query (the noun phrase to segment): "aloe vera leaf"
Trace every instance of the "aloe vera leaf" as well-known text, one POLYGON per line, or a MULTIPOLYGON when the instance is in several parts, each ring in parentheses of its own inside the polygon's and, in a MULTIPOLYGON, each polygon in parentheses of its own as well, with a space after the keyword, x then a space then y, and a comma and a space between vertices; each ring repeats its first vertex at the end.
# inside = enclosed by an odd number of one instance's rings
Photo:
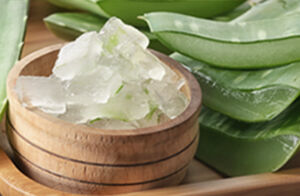
MULTIPOLYGON (((65 13, 55 13, 43 19, 48 29, 52 32, 57 36, 65 40, 73 40, 82 34, 86 32, 93 31, 98 31, 105 25, 106 19, 97 16, 92 14, 86 13, 67 12, 65 13)), ((169 54, 172 52, 165 47, 157 40, 156 36, 145 30, 142 30, 143 34, 144 32, 150 40, 150 44, 149 47, 156 50, 169 54)))
POLYGON ((86 32, 93 31, 99 31, 104 25, 106 21, 106 19, 98 17, 96 15, 85 13, 75 13, 71 12, 73 13, 56 13, 44 18, 44 21, 48 29, 52 32, 57 36, 63 39, 68 40, 73 40, 82 34, 86 32))
POLYGON ((232 22, 239 22, 252 21, 264 19, 268 19, 277 18, 283 16, 300 12, 300 1, 298 0, 270 0, 257 4, 245 13, 231 21, 232 22))
POLYGON ((300 142, 300 100, 298 100, 280 115, 271 121, 260 123, 251 124, 238 121, 204 107, 199 118, 201 134, 198 150, 196 157, 225 174, 231 176, 235 176, 267 172, 272 172, 277 170, 285 164, 295 152, 299 146, 300 142))
POLYGON ((272 68, 267 69, 251 70, 235 70, 220 68, 213 67, 205 63, 185 56, 178 53, 175 53, 170 56, 187 66, 194 74, 206 79, 218 83, 227 88, 237 89, 242 90, 257 90, 266 87, 274 85, 285 85, 296 88, 300 90, 300 79, 299 75, 300 71, 300 62, 296 62, 283 66, 272 68))
POLYGON ((188 67, 191 72, 195 75, 202 88, 203 94, 203 103, 207 106, 219 112, 227 115, 235 119, 248 122, 257 122, 269 120, 277 116, 291 104, 300 94, 300 80, 299 76, 300 70, 300 62, 294 63, 284 66, 261 70, 249 70, 245 71, 241 70, 231 70, 212 67, 202 62, 189 58, 177 53, 175 53, 170 56, 188 67))
POLYGON ((111 16, 104 11, 103 10, 99 5, 98 7, 97 0, 91 0, 48 0, 48 2, 49 2, 59 7, 60 7, 73 10, 81 10, 89 12, 107 18, 111 16))
POLYGON ((249 10, 250 10, 251 6, 250 2, 248 1, 245 2, 230 12, 225 14, 226 15, 222 15, 214 17, 213 20, 220 21, 229 22, 227 21, 232 21, 237 18, 244 14, 245 13, 249 10))
POLYGON ((23 41, 26 24, 27 18, 27 12, 29 1, 27 0, 0 0, 0 24, 1 28, 0 35, 0 65, 1 69, 0 74, 0 120, 1 120, 6 110, 7 101, 6 96, 6 81, 7 75, 11 67, 15 64, 19 57, 23 46, 23 41))
POLYGON ((198 150, 196 157, 225 174, 231 176, 243 175, 275 171, 285 164, 299 147, 300 131, 299 127, 300 119, 299 108, 300 110, 300 100, 299 100, 283 112, 277 112, 277 117, 268 122, 254 123, 247 123, 232 119, 229 116, 239 119, 245 120, 243 115, 250 115, 252 109, 258 114, 264 114, 267 104, 269 109, 275 108, 282 104, 285 105, 280 111, 286 107, 299 95, 299 81, 297 77, 299 67, 299 63, 295 63, 285 66, 271 69, 252 71, 247 71, 229 70, 211 67, 203 63, 189 58, 179 54, 173 54, 172 57, 184 64, 195 74, 202 87, 203 93, 203 103, 214 110, 204 107, 199 118, 201 134, 198 150), (266 102, 256 108, 256 100, 259 99, 266 102), (215 111, 225 110, 232 114, 228 116, 215 111), (290 89, 294 89, 294 96, 284 93, 290 89), (252 92, 255 92, 253 99, 247 99, 252 92), (281 103, 276 100, 277 96, 282 96, 281 103), (242 92, 247 93, 247 96, 241 97, 242 92), (239 89, 232 93, 232 88, 239 89), (246 109, 250 107, 250 114, 246 109), (239 98, 241 102, 234 101, 239 98), (218 88, 221 82, 222 87, 218 88), (282 87, 282 92, 278 91, 282 87))
POLYGON ((283 16, 300 12, 300 1, 298 0, 265 0, 267 1, 263 1, 256 3, 251 3, 251 1, 248 1, 244 3, 232 11, 225 15, 215 17, 214 20, 221 21, 229 21, 233 23, 236 22, 254 21, 257 20, 268 19, 277 18, 283 16))
POLYGON ((137 26, 147 26, 142 20, 138 20, 137 16, 143 15, 144 13, 156 11, 164 11, 181 13, 198 17, 211 17, 216 16, 229 11, 233 9, 237 6, 246 1, 244 0, 196 0, 188 0, 190 1, 182 0, 101 0, 97 2, 101 8, 110 15, 119 17, 127 23, 137 26))
MULTIPOLYGON (((203 97, 203 101, 207 107, 209 107, 215 110, 220 111, 224 114, 228 115, 232 118, 247 122, 261 122, 265 121, 270 120, 277 116, 293 102, 299 95, 299 90, 288 86, 273 86, 264 88, 257 90, 248 90, 250 91, 228 89, 213 83, 209 83, 202 86, 203 92, 207 92, 203 97)), ((203 78, 198 78, 199 83, 202 84, 206 81, 200 80, 203 78)))
POLYGON ((235 23, 220 22, 192 17, 179 14, 159 12, 161 13, 155 13, 145 14, 144 17, 149 25, 151 30, 163 44, 173 50, 218 67, 241 69, 249 69, 273 67, 286 64, 300 60, 300 55, 298 51, 300 50, 300 14, 295 14, 273 19, 235 23))

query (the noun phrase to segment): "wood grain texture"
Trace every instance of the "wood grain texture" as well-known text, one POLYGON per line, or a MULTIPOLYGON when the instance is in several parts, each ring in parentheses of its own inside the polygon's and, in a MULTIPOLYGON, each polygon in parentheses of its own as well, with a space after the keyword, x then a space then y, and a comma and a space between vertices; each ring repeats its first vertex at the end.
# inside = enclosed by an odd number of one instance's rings
POLYGON ((43 169, 34 166, 26 160, 19 156, 17 161, 21 161, 23 165, 26 169, 30 171, 30 176, 34 179, 38 179, 39 182, 55 189, 61 190, 65 190, 69 192, 75 192, 81 194, 88 194, 86 193, 101 195, 106 195, 111 194, 131 192, 143 190, 150 189, 154 187, 159 187, 174 186, 181 182, 185 175, 187 168, 183 168, 177 171, 170 176, 164 177, 151 182, 127 185, 121 184, 120 185, 116 184, 110 184, 112 185, 104 184, 99 184, 97 183, 77 181, 72 178, 68 178, 54 174, 43 169))
POLYGON ((205 195, 214 196, 212 195, 232 196, 236 195, 251 196, 255 195, 258 196, 284 195, 294 196, 299 195, 300 191, 300 169, 293 169, 291 170, 283 171, 276 173, 270 173, 255 175, 239 177, 216 180, 173 187, 134 193, 124 194, 124 196, 143 196, 162 195, 167 196, 171 195, 192 196, 207 196, 205 195))
MULTIPOLYGON (((139 181, 149 181, 166 176, 183 169, 183 167, 188 165, 197 145, 196 137, 190 145, 189 145, 177 154, 168 159, 150 164, 142 165, 138 166, 134 165, 130 166, 130 165, 125 166, 111 165, 95 164, 91 163, 89 164, 82 162, 65 160, 65 158, 38 148, 33 145, 20 136, 18 132, 9 126, 8 131, 9 137, 15 152, 19 155, 29 160, 36 165, 43 165, 43 169, 47 171, 54 171, 57 175, 71 177, 82 181, 106 184, 110 184, 112 181, 117 184, 123 183, 128 184, 136 183, 139 181), (108 169, 113 170, 115 174, 113 176, 109 175, 103 175, 108 169), (89 173, 93 173, 93 176, 85 175, 89 173), (182 164, 178 165, 177 162, 183 162, 182 164), (64 167, 56 167, 62 165, 64 167), (154 171, 152 167, 156 168, 154 171), (134 173, 136 175, 130 175, 134 173)), ((24 165, 28 165, 28 162, 24 165)))
POLYGON ((159 59, 180 75, 186 82, 182 90, 190 101, 185 111, 174 119, 156 126, 144 128, 125 130, 105 130, 93 128, 85 125, 77 125, 63 121, 34 109, 24 108, 18 99, 15 90, 16 79, 21 75, 31 75, 46 76, 50 74, 59 50, 64 45, 60 44, 39 50, 27 56, 17 63, 8 75, 7 86, 7 91, 9 103, 8 121, 8 136, 17 158, 17 164, 26 174, 37 181, 49 186, 65 191, 88 194, 113 194, 178 184, 183 178, 188 165, 193 158, 197 147, 199 134, 198 119, 201 103, 201 91, 198 83, 193 75, 172 59, 160 53, 152 51, 159 59))
MULTIPOLYGON (((38 183, 32 180, 27 177, 16 168, 12 162, 2 150, 0 150, 0 193, 5 196, 33 195, 40 196, 54 195, 57 196, 65 196, 63 195, 70 196, 74 194, 62 192, 49 188, 38 183)), ((183 183, 189 183, 196 182, 213 180, 221 177, 199 162, 194 160, 190 166, 188 174, 185 179, 183 183)), ((172 195, 189 195, 190 191, 181 191, 176 194, 171 190, 172 195)), ((141 192, 137 195, 143 195, 141 192)), ((146 192, 146 196, 150 194, 146 192)), ((167 192, 163 194, 167 194, 167 192)))
POLYGON ((2 195, 5 196, 14 196, 31 195, 35 195, 39 196, 40 195, 53 195, 62 196, 66 195, 71 196, 71 194, 69 194, 55 190, 52 189, 37 183, 27 177, 19 171, 5 153, 1 150, 0 151, 0 190, 2 195))
POLYGON ((64 10, 62 10, 49 4, 48 4, 46 0, 31 0, 29 12, 29 15, 27 29, 25 37, 24 46, 22 54, 22 57, 26 56, 32 52, 47 46, 60 43, 64 43, 65 41, 58 38, 50 32, 48 30, 44 24, 43 23, 43 18, 55 12, 60 12, 64 10))

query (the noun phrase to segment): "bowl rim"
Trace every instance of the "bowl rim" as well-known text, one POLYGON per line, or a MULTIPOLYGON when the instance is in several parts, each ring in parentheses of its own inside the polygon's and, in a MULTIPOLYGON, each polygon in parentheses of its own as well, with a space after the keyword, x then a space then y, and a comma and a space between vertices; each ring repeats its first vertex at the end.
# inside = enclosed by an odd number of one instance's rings
POLYGON ((141 128, 133 129, 123 129, 119 130, 111 129, 103 129, 91 127, 83 124, 76 124, 60 119, 49 114, 43 112, 37 109, 30 109, 23 106, 17 97, 15 90, 16 81, 25 67, 37 59, 41 58, 44 56, 57 51, 61 49, 66 43, 61 44, 57 44, 48 46, 38 50, 30 54, 18 61, 8 74, 7 81, 7 94, 9 105, 13 103, 18 109, 23 110, 24 113, 27 113, 26 118, 30 119, 30 117, 37 119, 42 123, 50 123, 49 122, 55 126, 63 126, 68 130, 73 130, 77 132, 93 134, 99 135, 114 136, 126 136, 133 135, 137 136, 157 133, 172 129, 181 125, 185 122, 192 118, 195 114, 199 113, 202 103, 202 92, 200 86, 198 82, 191 72, 190 72, 185 68, 178 62, 174 60, 171 57, 151 49, 149 50, 164 63, 168 66, 174 66, 175 69, 179 71, 184 78, 187 84, 188 89, 190 96, 190 101, 188 105, 184 111, 179 115, 175 118, 161 124, 153 126, 141 128))

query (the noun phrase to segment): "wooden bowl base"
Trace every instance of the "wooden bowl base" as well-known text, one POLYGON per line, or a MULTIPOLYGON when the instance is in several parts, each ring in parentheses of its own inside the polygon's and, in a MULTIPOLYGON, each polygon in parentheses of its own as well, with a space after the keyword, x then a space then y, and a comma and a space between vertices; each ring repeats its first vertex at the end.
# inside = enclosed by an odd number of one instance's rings
POLYGON ((172 186, 178 185, 184 178, 186 174, 187 170, 187 166, 184 167, 170 175, 152 181, 140 183, 132 184, 105 184, 79 181, 75 179, 69 178, 63 176, 59 176, 49 171, 44 170, 35 165, 24 158, 17 154, 15 155, 16 159, 15 161, 18 167, 25 175, 38 182, 49 187, 54 189, 72 193, 89 194, 117 194, 136 191, 149 189, 161 187, 172 186))

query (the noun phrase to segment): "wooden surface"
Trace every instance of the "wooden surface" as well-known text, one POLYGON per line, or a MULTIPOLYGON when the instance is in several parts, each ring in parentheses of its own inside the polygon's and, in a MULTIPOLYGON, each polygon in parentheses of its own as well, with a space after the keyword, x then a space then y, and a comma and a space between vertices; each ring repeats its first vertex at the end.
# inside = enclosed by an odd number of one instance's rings
POLYGON ((25 42, 22 54, 22 58, 32 52, 47 46, 60 43, 66 42, 56 37, 50 32, 47 29, 43 23, 43 18, 54 12, 58 12, 63 11, 47 3, 46 4, 46 0, 31 0, 28 22, 27 30, 25 38, 25 42))
POLYGON ((62 195, 71 195, 66 193, 51 189, 45 186, 39 184, 30 179, 20 172, 14 165, 8 157, 4 152, 5 151, 0 150, 0 192, 3 196, 36 195, 62 195))
MULTIPOLYGON (((300 191, 300 170, 296 169, 288 170, 273 174, 264 174, 249 176, 234 178, 229 178, 223 179, 221 175, 206 166, 197 160, 193 160, 188 169, 187 175, 180 186, 151 190, 138 193, 125 194, 129 196, 144 195, 189 195, 254 195, 258 196, 271 195, 299 195, 300 191)), ((3 196, 8 195, 71 195, 51 189, 33 181, 20 172, 4 152, 0 150, 0 192, 3 196)), ((42 22, 42 18, 46 16, 50 13, 59 10, 49 5, 43 0, 32 0, 30 15, 23 53, 23 57, 32 52, 43 47, 58 43, 64 42, 57 38, 46 29, 42 22)), ((3 131, 3 125, 2 123, 1 136, 1 148, 11 157, 11 150, 8 145, 5 133, 3 131)), ((300 159, 293 162, 297 164, 289 164, 292 168, 298 165, 300 159)))
POLYGON ((272 196, 279 195, 295 196, 299 195, 300 191, 300 169, 294 169, 292 170, 282 171, 274 174, 270 173, 255 175, 239 177, 223 179, 211 181, 196 183, 180 186, 167 188, 134 193, 126 194, 123 196, 143 196, 162 195, 169 196, 173 195, 188 196, 212 195, 233 196, 272 196))

